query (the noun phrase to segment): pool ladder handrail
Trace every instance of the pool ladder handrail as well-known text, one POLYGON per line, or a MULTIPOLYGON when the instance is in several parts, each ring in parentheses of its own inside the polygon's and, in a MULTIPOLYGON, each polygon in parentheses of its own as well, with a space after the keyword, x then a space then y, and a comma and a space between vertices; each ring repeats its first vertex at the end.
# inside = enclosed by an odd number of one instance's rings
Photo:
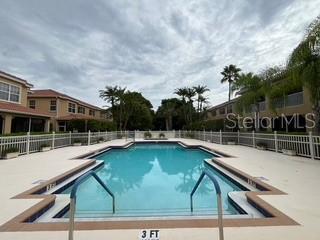
POLYGON ((222 203, 221 190, 218 182, 211 172, 207 169, 204 169, 199 178, 190 195, 190 202, 191 212, 193 212, 193 196, 195 192, 199 186, 205 175, 213 182, 216 192, 217 196, 218 214, 218 219, 219 235, 219 239, 222 240, 224 239, 223 227, 223 223, 222 214, 223 216, 222 209, 222 203))
POLYGON ((70 203, 69 230, 69 235, 68 240, 73 240, 74 224, 75 210, 76 204, 76 200, 77 194, 76 196, 77 190, 79 185, 85 181, 90 177, 93 177, 106 191, 112 198, 112 207, 113 215, 115 212, 115 199, 114 195, 111 191, 105 184, 97 175, 94 171, 91 170, 86 173, 78 178, 75 182, 72 188, 70 195, 70 203))

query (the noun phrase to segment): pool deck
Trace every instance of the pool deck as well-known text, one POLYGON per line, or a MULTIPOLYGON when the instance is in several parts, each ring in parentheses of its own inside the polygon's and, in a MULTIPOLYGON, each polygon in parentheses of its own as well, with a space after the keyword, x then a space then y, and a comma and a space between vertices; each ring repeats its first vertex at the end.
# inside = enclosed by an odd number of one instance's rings
MULTIPOLYGON (((289 194, 287 195, 265 195, 260 197, 299 223, 299 226, 244 227, 229 227, 224 229, 226 240, 244 239, 242 240, 255 239, 271 240, 278 239, 294 240, 309 239, 319 240, 320 236, 320 161, 301 157, 292 157, 269 151, 262 151, 244 146, 230 145, 222 145, 187 139, 169 139, 180 141, 188 145, 202 145, 218 151, 228 153, 234 157, 222 158, 224 162, 242 171, 255 177, 260 177, 265 182, 289 194)), ((89 160, 70 160, 73 158, 94 150, 113 145, 122 145, 129 143, 124 140, 114 140, 114 141, 87 146, 59 148, 48 152, 35 153, 21 156, 15 159, 7 160, 0 160, 0 187, 1 191, 0 198, 0 225, 1 225, 40 201, 36 199, 11 199, 12 197, 37 185, 38 181, 50 179, 80 165, 89 160)), ((164 240, 175 239, 199 239, 203 240, 210 239, 218 239, 218 228, 186 229, 180 228, 178 229, 160 229, 160 239, 164 240)), ((138 235, 141 229, 129 230, 75 231, 75 239, 115 239, 119 240, 138 239, 138 235)), ((0 232, 0 240, 11 239, 35 240, 46 239, 67 239, 67 231, 53 231, 51 232, 0 232)))

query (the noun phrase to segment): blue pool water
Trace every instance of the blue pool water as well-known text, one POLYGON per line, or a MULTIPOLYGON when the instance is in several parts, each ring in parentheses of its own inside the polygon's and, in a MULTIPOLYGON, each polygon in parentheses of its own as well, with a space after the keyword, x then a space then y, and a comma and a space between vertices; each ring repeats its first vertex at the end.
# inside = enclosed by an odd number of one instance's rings
MULTIPOLYGON (((203 160, 213 158, 213 155, 199 149, 188 149, 184 148, 178 144, 149 144, 135 144, 127 149, 113 149, 98 156, 95 158, 104 161, 103 167, 96 170, 97 175, 106 183, 110 190, 114 193, 116 201, 116 216, 139 216, 190 215, 190 194, 200 175, 204 166, 203 160)), ((92 177, 79 186, 77 196, 76 217, 107 217, 112 215, 111 207, 112 203, 111 199, 98 183, 92 177)), ((194 196, 194 211, 193 215, 208 215, 217 214, 217 207, 215 190, 211 181, 206 176, 194 196)), ((242 191, 239 187, 217 172, 212 169, 220 185, 222 191, 224 214, 239 214, 228 201, 227 194, 232 191, 242 191)), ((70 193, 70 188, 64 191, 63 193, 70 193)))

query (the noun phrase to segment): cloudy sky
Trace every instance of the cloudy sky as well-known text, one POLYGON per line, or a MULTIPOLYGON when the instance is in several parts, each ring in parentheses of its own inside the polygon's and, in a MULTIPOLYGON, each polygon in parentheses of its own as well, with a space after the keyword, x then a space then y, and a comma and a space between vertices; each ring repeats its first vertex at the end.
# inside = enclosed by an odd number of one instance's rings
POLYGON ((155 0, 98 0, 94 1, 80 0, 0 0, 0 70, 25 78, 34 84, 35 88, 52 88, 102 107, 105 103, 98 97, 98 90, 107 85, 122 85, 131 90, 140 91, 157 107, 161 99, 172 97, 174 89, 178 87, 205 84, 212 90, 209 95, 212 106, 227 100, 227 85, 220 85, 220 72, 225 65, 236 64, 245 71, 260 71, 266 67, 284 63, 291 51, 301 39, 309 23, 320 14, 320 0, 155 0))

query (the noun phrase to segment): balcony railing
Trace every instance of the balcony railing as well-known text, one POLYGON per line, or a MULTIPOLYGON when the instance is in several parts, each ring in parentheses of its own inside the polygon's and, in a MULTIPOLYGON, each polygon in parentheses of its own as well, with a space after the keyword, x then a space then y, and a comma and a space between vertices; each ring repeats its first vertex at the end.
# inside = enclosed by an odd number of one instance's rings
POLYGON ((275 100, 274 106, 277 108, 283 108, 287 107, 294 106, 302 105, 304 103, 303 92, 298 92, 291 94, 286 96, 288 97, 282 98, 278 98, 280 99, 275 100))

